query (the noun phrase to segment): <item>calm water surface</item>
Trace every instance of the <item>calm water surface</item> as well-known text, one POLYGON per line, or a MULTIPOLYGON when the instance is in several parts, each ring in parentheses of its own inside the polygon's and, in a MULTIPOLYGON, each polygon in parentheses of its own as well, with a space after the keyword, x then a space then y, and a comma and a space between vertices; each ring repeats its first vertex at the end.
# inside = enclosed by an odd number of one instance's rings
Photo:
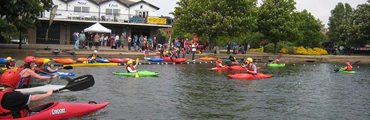
MULTIPOLYGON (((116 67, 97 67, 75 68, 69 72, 75 72, 77 76, 88 74, 94 75, 96 84, 91 88, 77 92, 67 92, 55 94, 45 101, 59 101, 82 102, 94 101, 99 102, 109 101, 110 103, 106 108, 102 110, 82 118, 111 119, 301 119, 346 119, 361 120, 370 119, 370 70, 369 65, 355 65, 356 74, 332 73, 331 71, 336 68, 334 64, 289 64, 285 67, 281 68, 270 68, 262 67, 262 72, 275 75, 272 78, 259 80, 247 81, 228 79, 225 75, 237 72, 225 71, 211 71, 206 68, 214 67, 214 64, 191 64, 189 65, 140 65, 137 69, 161 72, 160 77, 150 77, 136 78, 111 75, 115 71, 125 71, 124 66, 116 67)), ((54 80, 53 84, 67 84, 62 80, 54 80)))

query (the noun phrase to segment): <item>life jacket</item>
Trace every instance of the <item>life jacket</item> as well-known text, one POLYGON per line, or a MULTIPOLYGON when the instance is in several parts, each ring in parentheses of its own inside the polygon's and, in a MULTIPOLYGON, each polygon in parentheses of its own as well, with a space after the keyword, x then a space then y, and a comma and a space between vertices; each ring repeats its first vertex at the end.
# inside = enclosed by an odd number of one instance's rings
POLYGON ((11 62, 6 61, 8 62, 4 62, 6 63, 4 64, 9 63, 10 68, 11 67, 14 67, 14 62, 9 61, 11 62))
POLYGON ((254 65, 256 64, 252 63, 249 63, 249 65, 245 68, 248 69, 250 71, 254 71, 253 66, 254 65))
POLYGON ((42 64, 39 69, 39 70, 44 72, 49 73, 48 69, 46 68, 50 67, 46 64, 42 64))
POLYGON ((184 48, 182 48, 182 54, 186 54, 186 52, 184 48))
POLYGON ((221 67, 220 64, 222 63, 216 62, 216 67, 220 68, 221 67))
POLYGON ((29 110, 28 106, 25 106, 24 109, 23 109, 19 111, 11 111, 2 107, 1 105, 3 97, 6 93, 14 92, 14 90, 4 90, 0 92, 0 119, 12 119, 22 117, 26 117, 28 112, 28 108, 29 110))
POLYGON ((347 64, 347 71, 352 71, 352 67, 353 68, 350 64, 349 67, 347 64))
POLYGON ((273 63, 276 64, 277 62, 277 60, 273 60, 273 63))
POLYGON ((125 67, 127 68, 126 69, 128 73, 131 72, 127 69, 130 67, 133 72, 135 69, 133 65, 129 65, 125 67))
MULTIPOLYGON (((19 87, 24 86, 22 85, 28 86, 31 78, 31 76, 25 77, 24 78, 21 74, 22 78, 20 82, 19 87)), ((17 69, 17 71, 19 74, 26 68, 23 67, 21 67, 17 69)))

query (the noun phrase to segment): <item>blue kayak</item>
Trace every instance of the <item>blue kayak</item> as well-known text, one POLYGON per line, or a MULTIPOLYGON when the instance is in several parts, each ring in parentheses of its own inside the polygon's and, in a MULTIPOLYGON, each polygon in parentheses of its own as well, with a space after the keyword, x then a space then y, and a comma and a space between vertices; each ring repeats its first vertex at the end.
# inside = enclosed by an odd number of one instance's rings
MULTIPOLYGON (((0 64, 3 64, 7 61, 6 58, 0 58, 0 64)), ((13 62, 15 59, 12 59, 13 62)))
POLYGON ((109 63, 109 60, 104 58, 100 59, 95 60, 100 63, 109 63))
POLYGON ((148 61, 153 62, 160 62, 165 61, 161 58, 151 58, 149 59, 148 60, 148 61))
POLYGON ((75 73, 71 73, 59 72, 55 72, 51 73, 47 73, 49 74, 43 73, 39 74, 42 76, 52 76, 56 74, 58 74, 58 76, 63 76, 61 77, 70 76, 75 76, 75 73))

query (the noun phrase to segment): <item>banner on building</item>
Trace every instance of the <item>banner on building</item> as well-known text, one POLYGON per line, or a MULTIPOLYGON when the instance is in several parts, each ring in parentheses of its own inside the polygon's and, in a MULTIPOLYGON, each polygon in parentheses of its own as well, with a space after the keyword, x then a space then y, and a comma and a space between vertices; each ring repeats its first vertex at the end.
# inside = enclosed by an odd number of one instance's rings
POLYGON ((152 24, 167 24, 166 19, 167 18, 162 18, 152 17, 148 17, 147 19, 147 23, 152 24))

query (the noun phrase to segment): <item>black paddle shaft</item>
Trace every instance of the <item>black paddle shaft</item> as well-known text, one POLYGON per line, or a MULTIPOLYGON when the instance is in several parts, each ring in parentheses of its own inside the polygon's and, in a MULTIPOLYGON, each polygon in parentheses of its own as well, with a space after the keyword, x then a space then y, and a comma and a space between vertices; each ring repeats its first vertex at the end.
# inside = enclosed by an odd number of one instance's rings
POLYGON ((71 91, 78 91, 86 89, 94 85, 95 84, 94 77, 91 75, 83 75, 85 76, 81 76, 74 79, 68 82, 68 85, 67 83, 66 87, 60 89, 54 90, 54 92, 58 92, 63 90, 66 89, 67 89, 71 91))

